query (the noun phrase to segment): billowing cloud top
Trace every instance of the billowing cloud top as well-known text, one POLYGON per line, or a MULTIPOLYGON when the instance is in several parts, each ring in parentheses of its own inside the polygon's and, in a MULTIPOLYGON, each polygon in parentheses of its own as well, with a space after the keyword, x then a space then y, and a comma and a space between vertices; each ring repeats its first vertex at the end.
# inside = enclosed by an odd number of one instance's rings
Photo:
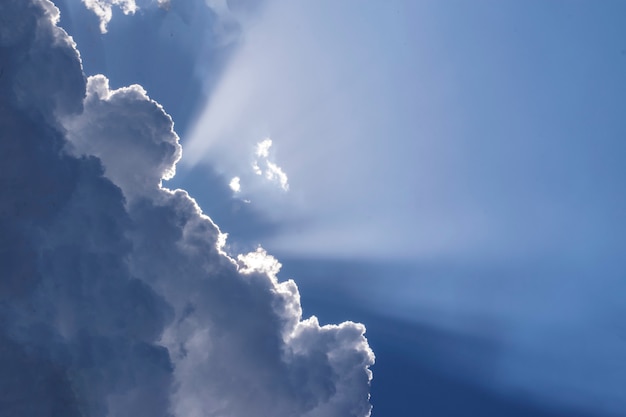
POLYGON ((56 24, 59 12, 49 0, 3 0, 0 4, 0 232, 0 416, 130 416, 137 417, 272 416, 342 417, 370 415, 369 388, 374 357, 364 336, 365 326, 350 322, 322 327, 314 317, 303 320, 298 290, 293 281, 279 282, 276 276, 281 264, 262 250, 232 258, 223 251, 225 237, 185 191, 161 188, 161 179, 171 177, 182 152, 170 116, 137 85, 112 91, 103 75, 85 78, 74 42, 56 24))

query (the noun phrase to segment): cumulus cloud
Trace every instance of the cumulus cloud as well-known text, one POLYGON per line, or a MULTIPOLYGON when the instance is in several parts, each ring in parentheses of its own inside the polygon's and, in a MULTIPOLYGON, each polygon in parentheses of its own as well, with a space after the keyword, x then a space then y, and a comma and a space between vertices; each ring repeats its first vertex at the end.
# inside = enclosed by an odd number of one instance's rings
MULTIPOLYGON (((321 326, 314 317, 303 319, 298 288, 292 280, 278 281, 279 262, 260 248, 249 255, 230 256, 224 252, 225 236, 185 191, 161 188, 161 180, 172 176, 182 151, 170 117, 139 85, 112 90, 105 76, 84 77, 77 48, 64 31, 56 26, 58 12, 49 0, 5 0, 0 3, 0 61, 4 72, 0 80, 0 251, 0 313, 0 414, 4 416, 131 416, 138 417, 273 416, 341 417, 370 415, 369 387, 374 356, 365 339, 363 326, 352 322, 321 326)), ((130 2, 88 2, 92 5, 129 7, 130 2)))
MULTIPOLYGON (((103 34, 107 32, 107 24, 112 20, 113 7, 116 6, 120 8, 125 15, 133 14, 138 10, 135 0, 82 0, 85 6, 96 14, 100 21, 100 30, 103 34)), ((158 5, 162 5, 160 1, 158 5)))
POLYGON ((98 157, 103 163, 107 176, 124 191, 127 198, 132 198, 157 191, 162 179, 170 179, 175 173, 175 163, 181 158, 181 148, 170 117, 159 104, 149 98, 142 86, 136 85, 111 91, 106 77, 99 75, 88 78, 83 112, 77 115, 65 118, 64 123, 69 141, 68 148, 73 152, 80 155, 92 155, 98 157))

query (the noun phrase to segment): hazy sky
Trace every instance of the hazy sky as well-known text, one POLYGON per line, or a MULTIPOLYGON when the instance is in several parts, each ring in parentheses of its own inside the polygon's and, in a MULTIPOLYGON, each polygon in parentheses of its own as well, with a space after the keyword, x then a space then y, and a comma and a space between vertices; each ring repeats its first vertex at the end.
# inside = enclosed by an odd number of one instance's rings
MULTIPOLYGON (((620 1, 436 1, 58 0, 61 26, 74 38, 85 76, 105 75, 82 80, 72 44, 54 28, 37 37, 32 21, 52 29, 50 3, 42 0, 14 1, 0 5, 0 35, 5 76, 0 75, 3 147, 8 162, 5 190, 35 190, 4 205, 46 200, 44 175, 28 168, 37 165, 68 187, 53 187, 57 202, 44 222, 36 212, 4 210, 5 240, 27 242, 4 257, 6 276, 20 276, 34 255, 37 260, 34 284, 18 291, 15 277, 0 294, 22 294, 0 311, 2 320, 16 320, 2 332, 9 358, 20 357, 25 346, 37 347, 31 362, 14 360, 30 373, 38 366, 69 389, 92 399, 85 407, 94 415, 149 415, 155 411, 140 406, 148 399, 170 393, 159 407, 181 416, 246 415, 260 408, 276 415, 329 416, 366 415, 371 352, 356 323, 327 328, 306 319, 314 313, 322 324, 347 320, 363 321, 376 359, 372 389, 373 415, 460 416, 620 416, 626 408, 626 262, 623 255, 626 245, 626 25, 626 4, 620 1), (143 310, 131 323, 97 295, 109 273, 122 277, 106 293, 120 297, 122 306, 143 310), (176 175, 163 185, 187 190, 208 217, 203 217, 185 192, 168 193, 157 186, 176 164, 176 175), (29 313, 25 306, 41 302, 55 320, 29 313), (55 145, 37 154, 37 138, 53 138, 55 145), (99 306, 95 316, 78 320, 89 301, 99 306), (34 138, 20 149, 8 144, 21 134, 34 138), (89 357, 106 375, 98 384, 95 370, 85 370, 89 357), (149 332, 118 334, 114 322, 149 332), (137 357, 134 372, 124 374, 118 364, 137 357), (58 290, 55 279, 71 289, 80 281, 85 292, 58 290), (63 159, 56 160, 55 146, 64 148, 63 159), (284 264, 279 273, 275 261, 258 244, 284 264), (33 337, 34 328, 45 328, 45 336, 33 337)), ((51 406, 66 392, 49 392, 51 406)))
MULTIPOLYGON (((624 191, 626 144, 626 34, 621 18, 626 10, 621 2, 312 2, 269 1, 257 19, 244 28, 241 41, 187 135, 188 156, 181 161, 182 172, 206 163, 227 179, 237 176, 239 188, 233 198, 244 200, 276 229, 258 240, 283 258, 353 261, 355 269, 326 273, 343 278, 344 291, 359 303, 383 314, 485 337, 500 347, 488 373, 460 370, 457 374, 509 393, 519 391, 540 401, 602 412, 618 412, 626 407, 622 386, 626 382, 624 318, 626 198, 624 191), (288 176, 290 189, 285 193, 254 170, 257 144, 271 137, 271 158, 288 176), (381 268, 360 267, 373 261, 381 261, 381 268)), ((337 285, 330 280, 319 287, 337 285)))

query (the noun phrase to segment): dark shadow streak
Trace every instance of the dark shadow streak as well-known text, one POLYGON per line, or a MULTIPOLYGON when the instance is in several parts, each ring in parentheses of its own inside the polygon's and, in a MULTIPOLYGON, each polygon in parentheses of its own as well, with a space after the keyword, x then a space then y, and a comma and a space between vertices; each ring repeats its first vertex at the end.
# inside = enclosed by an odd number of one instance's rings
POLYGON ((322 324, 351 320, 365 323, 367 327, 367 338, 376 355, 372 388, 373 417, 399 416, 446 417, 612 417, 607 415, 560 408, 555 405, 539 404, 522 392, 506 395, 487 388, 497 383, 490 379, 501 350, 496 344, 480 338, 453 332, 420 323, 388 317, 367 311, 342 291, 334 293, 320 290, 327 287, 319 284, 319 279, 337 269, 348 274, 348 267, 341 262, 314 260, 291 260, 278 256, 284 266, 282 277, 295 277, 301 290, 301 297, 305 318, 314 313, 322 324))

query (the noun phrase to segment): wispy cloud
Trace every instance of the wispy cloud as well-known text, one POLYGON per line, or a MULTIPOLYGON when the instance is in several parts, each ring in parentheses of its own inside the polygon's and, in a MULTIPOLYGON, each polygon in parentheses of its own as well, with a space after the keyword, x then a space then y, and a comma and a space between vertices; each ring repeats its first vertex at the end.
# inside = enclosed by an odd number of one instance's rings
POLYGON ((287 174, 274 162, 270 161, 270 149, 273 143, 270 138, 267 138, 257 143, 255 154, 257 158, 252 162, 252 169, 255 174, 259 176, 264 176, 267 180, 277 182, 283 191, 289 191, 289 186, 287 174))

